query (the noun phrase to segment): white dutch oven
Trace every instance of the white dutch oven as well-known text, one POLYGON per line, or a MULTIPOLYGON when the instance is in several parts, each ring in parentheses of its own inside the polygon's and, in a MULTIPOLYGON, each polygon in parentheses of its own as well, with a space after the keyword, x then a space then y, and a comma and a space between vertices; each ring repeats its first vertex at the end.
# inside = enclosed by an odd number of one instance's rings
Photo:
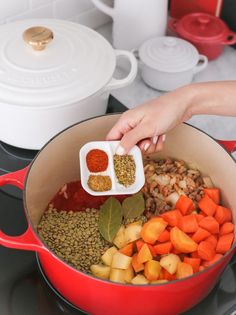
POLYGON ((206 56, 200 55, 195 47, 191 44, 183 39, 165 36, 163 37, 156 37, 146 41, 139 49, 138 53, 140 61, 141 73, 143 79, 146 84, 156 89, 164 91, 170 91, 192 82, 195 73, 203 70, 207 65, 208 61, 206 56))
POLYGON ((111 45, 98 33, 82 25, 62 20, 46 19, 35 19, 16 22, 0 26, 0 115, 1 119, 0 130, 0 140, 14 146, 29 149, 39 149, 53 136, 68 126, 85 119, 105 113, 110 90, 126 86, 134 80, 137 72, 137 62, 132 53, 113 49, 111 45), (131 64, 131 68, 128 77, 118 80, 113 77, 117 59, 121 56, 127 58, 131 64))

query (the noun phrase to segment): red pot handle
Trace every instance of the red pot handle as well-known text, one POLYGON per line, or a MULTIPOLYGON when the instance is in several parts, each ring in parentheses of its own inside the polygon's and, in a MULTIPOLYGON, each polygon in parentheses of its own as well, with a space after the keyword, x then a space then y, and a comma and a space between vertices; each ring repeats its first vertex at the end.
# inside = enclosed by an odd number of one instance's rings
POLYGON ((223 40, 222 44, 231 45, 235 44, 236 42, 236 33, 232 32, 230 32, 230 34, 229 32, 226 40, 223 40))
POLYGON ((217 140, 225 149, 231 153, 235 152, 236 150, 236 140, 217 140))
MULTIPOLYGON (((4 233, 0 229, 0 245, 2 245, 6 247, 18 249, 29 250, 40 252, 43 252, 48 251, 42 244, 35 235, 30 226, 28 226, 27 230, 22 235, 16 236, 9 236, 4 233)), ((25 177, 27 173, 28 169, 28 167, 24 168, 24 169, 11 173, 0 176, 0 186, 3 186, 9 184, 17 187, 23 190, 24 186, 25 177)))
POLYGON ((173 18, 169 20, 168 23, 168 27, 172 32, 177 33, 176 27, 178 20, 179 19, 175 19, 173 18))

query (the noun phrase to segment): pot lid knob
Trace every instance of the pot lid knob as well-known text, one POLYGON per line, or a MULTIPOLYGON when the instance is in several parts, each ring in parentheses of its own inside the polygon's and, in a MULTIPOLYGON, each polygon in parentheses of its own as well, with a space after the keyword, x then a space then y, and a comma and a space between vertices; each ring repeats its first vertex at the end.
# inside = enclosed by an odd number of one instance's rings
POLYGON ((168 47, 172 47, 176 46, 177 42, 175 38, 171 37, 166 37, 164 40, 164 45, 168 47))
POLYGON ((33 49, 38 51, 41 50, 45 49, 46 46, 52 41, 53 37, 53 32, 49 29, 45 27, 40 26, 37 26, 29 28, 28 29, 24 31, 23 36, 24 41, 32 47, 33 49))

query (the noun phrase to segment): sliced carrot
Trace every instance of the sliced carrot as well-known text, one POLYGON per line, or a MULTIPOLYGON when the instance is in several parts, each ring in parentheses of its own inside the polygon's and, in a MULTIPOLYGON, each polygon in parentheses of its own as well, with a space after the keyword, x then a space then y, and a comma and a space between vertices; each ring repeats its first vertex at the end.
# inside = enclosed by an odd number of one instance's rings
POLYGON ((192 199, 191 199, 185 195, 181 195, 175 205, 176 209, 180 210, 183 215, 185 215, 191 213, 193 210, 194 212, 195 206, 193 202, 192 199))
POLYGON ((226 222, 231 222, 232 220, 232 214, 231 210, 222 206, 217 206, 215 215, 215 219, 217 220, 220 225, 226 222))
POLYGON ((196 251, 194 252, 193 252, 189 255, 191 255, 191 258, 200 258, 197 251, 196 251))
POLYGON ((222 235, 232 233, 234 230, 234 224, 230 222, 225 222, 220 228, 220 230, 219 234, 222 235))
POLYGON ((170 240, 170 233, 166 228, 160 235, 158 239, 158 242, 166 242, 170 240))
POLYGON ((207 216, 206 213, 205 213, 202 211, 201 211, 198 213, 204 217, 207 216))
POLYGON ((170 226, 175 227, 173 226, 178 226, 178 224, 179 220, 182 216, 181 212, 178 210, 170 210, 172 211, 168 211, 162 214, 161 216, 170 226))
POLYGON ((166 242, 164 243, 158 244, 154 246, 153 246, 155 250, 156 253, 161 255, 170 253, 172 249, 173 246, 171 242, 166 242))
POLYGON ((162 269, 159 276, 159 280, 167 280, 169 281, 174 280, 176 279, 176 275, 174 273, 173 275, 169 273, 166 269, 162 268, 162 269))
POLYGON ((160 235, 165 229, 168 224, 163 218, 159 217, 153 217, 143 225, 141 232, 141 236, 144 241, 144 242, 148 243, 153 244, 156 242, 160 235))
POLYGON ((218 241, 218 239, 216 235, 215 235, 211 235, 205 239, 205 241, 210 242, 215 249, 218 241))
POLYGON ((192 239, 196 242, 198 243, 204 240, 209 236, 211 235, 210 232, 200 227, 199 227, 195 233, 193 234, 192 239))
POLYGON ((208 216, 206 217, 199 222, 199 226, 204 229, 208 231, 213 234, 215 234, 219 233, 219 224, 215 218, 211 216, 208 216))
POLYGON ((140 272, 140 271, 144 270, 144 264, 140 263, 137 258, 137 253, 133 255, 131 263, 133 268, 136 273, 140 272))
POLYGON ((144 276, 150 281, 157 280, 159 277, 161 270, 162 269, 160 264, 159 261, 153 260, 149 260, 149 261, 145 263, 144 272, 144 276))
POLYGON ((183 262, 191 265, 193 269, 194 274, 195 273, 199 271, 200 263, 201 263, 201 259, 199 258, 193 258, 185 256, 183 262))
POLYGON ((179 221, 179 227, 183 232, 188 233, 194 233, 196 232, 198 228, 198 223, 195 214, 190 214, 188 215, 182 216, 179 221))
POLYGON ((177 227, 173 227, 170 233, 170 239, 172 243, 175 248, 183 253, 190 253, 196 251, 198 246, 197 247, 197 243, 190 238, 187 234, 182 231, 177 227))
POLYGON ((144 263, 152 259, 153 258, 149 248, 147 244, 145 243, 141 248, 137 255, 137 259, 140 264, 144 263))
POLYGON ((210 197, 218 206, 220 202, 220 190, 217 188, 205 188, 204 191, 204 193, 210 197))
POLYGON ((193 269, 191 265, 187 263, 181 262, 179 262, 178 265, 176 275, 177 279, 179 279, 187 277, 192 275, 193 273, 193 269))
POLYGON ((140 251, 141 247, 144 245, 144 241, 140 239, 135 242, 137 250, 138 251, 140 251))
POLYGON ((153 257, 156 257, 157 255, 156 251, 155 250, 153 245, 147 243, 147 245, 153 257))
POLYGON ((234 234, 232 233, 228 233, 230 234, 227 234, 220 236, 216 247, 216 252, 219 253, 223 254, 227 252, 230 249, 234 239, 234 234))
POLYGON ((212 260, 216 253, 214 248, 211 243, 206 241, 201 241, 203 242, 200 242, 197 249, 199 257, 203 259, 208 261, 212 260))
POLYGON ((174 254, 178 255, 182 253, 179 249, 178 251, 177 249, 173 247, 171 252, 174 254))
POLYGON ((205 261, 201 264, 205 267, 208 267, 214 263, 222 257, 224 256, 221 254, 215 254, 215 255, 212 260, 208 261, 205 261))
POLYGON ((198 203, 199 208, 207 215, 209 216, 213 216, 216 210, 217 206, 217 205, 209 196, 205 194, 203 197, 198 203))
POLYGON ((199 222, 207 215, 199 214, 201 213, 195 215, 198 222, 199 222))
POLYGON ((133 255, 133 251, 134 245, 133 243, 130 243, 128 244, 122 248, 118 250, 120 251, 118 252, 122 252, 121 253, 130 257, 133 255))

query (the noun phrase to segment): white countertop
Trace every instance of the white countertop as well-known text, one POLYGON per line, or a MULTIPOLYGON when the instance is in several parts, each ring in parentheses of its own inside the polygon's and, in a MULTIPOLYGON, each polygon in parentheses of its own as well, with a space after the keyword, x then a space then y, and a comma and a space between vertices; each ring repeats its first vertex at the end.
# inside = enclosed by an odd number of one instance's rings
MULTIPOLYGON (((236 80, 236 49, 229 47, 225 47, 224 52, 218 59, 209 62, 208 66, 201 72, 196 74, 194 78, 194 82, 229 80, 236 80)), ((212 136, 218 139, 232 140, 236 140, 236 117, 225 117, 204 115, 200 116, 194 116, 187 122, 203 130, 212 136)), ((112 91, 112 95, 129 108, 132 108, 150 99, 160 96, 163 92, 155 90, 149 87, 143 82, 139 72, 134 82, 130 85, 124 88, 112 91)), ((112 24, 108 23, 97 30, 107 39, 111 42, 112 38, 112 24)), ((121 68, 117 72, 119 76, 122 72, 121 68)), ((235 107, 236 105, 236 98, 235 100, 235 107)))

